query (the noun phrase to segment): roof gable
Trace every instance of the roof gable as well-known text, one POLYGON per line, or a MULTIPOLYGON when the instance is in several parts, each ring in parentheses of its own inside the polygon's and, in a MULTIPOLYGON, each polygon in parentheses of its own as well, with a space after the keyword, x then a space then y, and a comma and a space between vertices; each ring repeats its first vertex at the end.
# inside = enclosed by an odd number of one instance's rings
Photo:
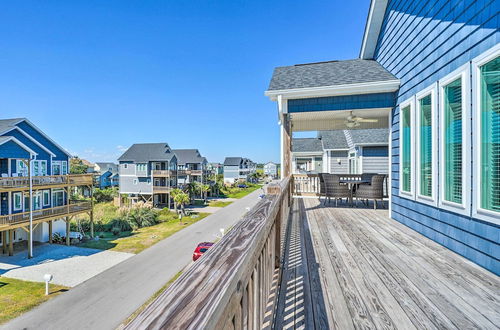
POLYGON ((198 149, 174 149, 173 151, 177 157, 178 166, 179 165, 183 165, 187 163, 203 163, 207 160, 203 157, 202 157, 198 149))
POLYGON ((323 150, 323 145, 321 139, 317 138, 296 138, 292 139, 292 152, 322 152, 323 150))
POLYGON ((126 150, 124 154, 117 159, 120 161, 144 162, 155 161, 169 161, 176 157, 172 150, 167 143, 144 143, 142 144, 133 144, 130 148, 126 150))

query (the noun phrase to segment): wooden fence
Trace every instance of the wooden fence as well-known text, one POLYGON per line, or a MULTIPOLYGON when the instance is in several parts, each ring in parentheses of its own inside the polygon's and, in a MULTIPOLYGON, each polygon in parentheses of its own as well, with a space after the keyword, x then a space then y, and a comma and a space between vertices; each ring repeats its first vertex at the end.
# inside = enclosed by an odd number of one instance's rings
POLYGON ((259 329, 263 322, 275 271, 282 266, 282 246, 291 200, 291 181, 288 177, 277 185, 269 186, 267 195, 246 215, 236 224, 232 230, 210 249, 176 281, 127 325, 126 329, 259 329))

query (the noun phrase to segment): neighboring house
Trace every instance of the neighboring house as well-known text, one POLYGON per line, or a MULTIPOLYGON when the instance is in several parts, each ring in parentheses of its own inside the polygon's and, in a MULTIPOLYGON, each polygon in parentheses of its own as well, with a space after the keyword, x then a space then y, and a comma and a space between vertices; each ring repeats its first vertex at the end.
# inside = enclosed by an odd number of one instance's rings
POLYGON ((240 181, 251 181, 252 179, 250 176, 251 174, 256 173, 256 163, 247 158, 239 157, 226 157, 224 164, 224 183, 231 184, 240 181))
POLYGON ((269 176, 273 178, 276 178, 278 173, 278 167, 276 163, 272 162, 269 162, 265 164, 264 163, 263 172, 265 176, 269 176))
POLYGON ((109 162, 96 162, 93 168, 93 170, 95 181, 95 185, 101 189, 110 188, 119 186, 119 173, 118 164, 113 163, 109 162))
POLYGON ((119 192, 121 197, 128 197, 131 203, 142 202, 148 203, 160 207, 171 206, 172 202, 170 196, 170 191, 177 186, 177 156, 167 143, 144 143, 142 144, 134 144, 122 155, 118 158, 119 164, 119 192))
POLYGON ((80 213, 92 213, 92 207, 90 202, 74 202, 69 199, 68 193, 72 187, 84 186, 88 187, 90 192, 93 183, 92 175, 69 175, 69 162, 70 154, 27 119, 23 118, 0 120, 0 230, 2 234, 0 238, 5 251, 7 242, 9 246, 9 255, 13 254, 13 247, 11 243, 31 238, 35 241, 46 242, 52 240, 52 234, 56 232, 68 237, 70 217, 80 213), (32 220, 33 226, 30 232, 29 223, 30 216, 32 220), (30 193, 30 184, 32 188, 30 193))
POLYGON ((292 166, 294 174, 317 173, 324 172, 323 167, 323 147, 321 139, 317 138, 296 138, 292 140, 292 166))
POLYGON ((173 149, 174 152, 177 157, 177 184, 181 187, 189 183, 194 182, 207 183, 207 165, 208 163, 205 157, 201 156, 201 155, 198 149, 173 149))
MULTIPOLYGON (((500 274, 499 248, 500 214, 500 34, 498 22, 498 1, 482 2, 458 2, 372 0, 359 59, 314 63, 276 68, 266 95, 278 103, 282 142, 282 175, 287 177, 292 172, 289 142, 292 131, 310 131, 357 128, 389 128, 389 146, 387 154, 390 160, 389 211, 391 217, 495 273, 500 274)), ((367 148, 361 157, 386 157, 383 149, 367 148)))

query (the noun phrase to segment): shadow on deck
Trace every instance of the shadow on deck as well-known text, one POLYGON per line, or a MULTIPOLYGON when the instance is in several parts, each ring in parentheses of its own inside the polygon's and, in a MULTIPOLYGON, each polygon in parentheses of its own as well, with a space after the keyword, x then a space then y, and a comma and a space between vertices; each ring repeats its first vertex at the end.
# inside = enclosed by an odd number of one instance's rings
POLYGON ((497 329, 500 324, 500 281, 498 277, 403 225, 388 218, 388 210, 337 208, 320 204, 317 199, 295 199, 288 229, 282 280, 280 285, 274 325, 275 329, 353 329, 357 328, 386 329, 462 329, 466 328, 497 329))

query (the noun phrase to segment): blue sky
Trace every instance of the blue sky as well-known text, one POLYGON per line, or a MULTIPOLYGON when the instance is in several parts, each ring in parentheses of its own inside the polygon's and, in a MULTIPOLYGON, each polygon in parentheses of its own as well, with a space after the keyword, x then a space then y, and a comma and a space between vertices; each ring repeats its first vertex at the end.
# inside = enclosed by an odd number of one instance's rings
POLYGON ((92 161, 113 161, 133 142, 167 142, 174 148, 197 148, 211 161, 222 161, 227 156, 245 156, 259 162, 279 160, 279 134, 276 105, 264 96, 274 67, 302 63, 358 57, 369 4, 369 0, 331 1, 259 1, 218 0, 214 1, 5 1, 0 3, 0 118, 27 117, 70 152, 92 161))

